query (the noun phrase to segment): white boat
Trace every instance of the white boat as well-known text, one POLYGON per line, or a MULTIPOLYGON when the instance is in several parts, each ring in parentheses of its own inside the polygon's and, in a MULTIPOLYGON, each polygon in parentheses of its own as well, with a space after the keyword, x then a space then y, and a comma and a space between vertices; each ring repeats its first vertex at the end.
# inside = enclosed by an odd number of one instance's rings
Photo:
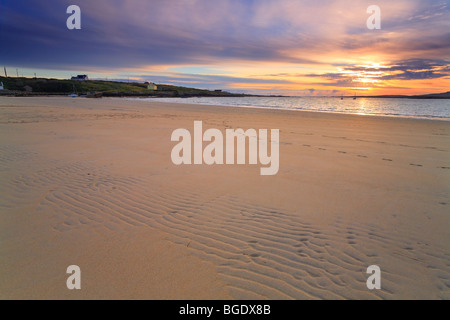
POLYGON ((74 84, 73 86, 73 91, 74 91, 73 93, 68 95, 68 97, 72 97, 73 98, 78 97, 78 95, 74 84))

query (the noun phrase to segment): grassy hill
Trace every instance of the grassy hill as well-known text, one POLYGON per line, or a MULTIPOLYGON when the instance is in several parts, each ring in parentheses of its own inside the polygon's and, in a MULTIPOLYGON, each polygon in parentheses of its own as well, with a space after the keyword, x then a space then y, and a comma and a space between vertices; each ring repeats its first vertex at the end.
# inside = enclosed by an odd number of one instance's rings
POLYGON ((233 94, 219 90, 213 91, 175 86, 158 84, 158 91, 152 91, 147 89, 147 85, 143 83, 130 82, 103 81, 99 80, 79 81, 53 79, 39 78, 13 77, 0 77, 0 81, 2 81, 6 90, 0 92, 3 95, 14 95, 18 96, 29 95, 67 95, 74 92, 74 86, 77 93, 81 95, 90 92, 100 92, 105 96, 109 97, 132 96, 180 97, 205 96, 244 96, 239 94, 233 94))

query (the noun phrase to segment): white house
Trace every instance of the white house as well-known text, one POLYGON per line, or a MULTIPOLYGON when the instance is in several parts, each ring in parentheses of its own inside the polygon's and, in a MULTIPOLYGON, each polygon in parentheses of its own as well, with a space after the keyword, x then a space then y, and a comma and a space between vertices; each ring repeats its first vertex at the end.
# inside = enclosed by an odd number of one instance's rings
POLYGON ((151 82, 149 83, 150 82, 145 82, 146 85, 147 83, 147 89, 150 90, 154 91, 158 90, 158 88, 156 84, 151 82))

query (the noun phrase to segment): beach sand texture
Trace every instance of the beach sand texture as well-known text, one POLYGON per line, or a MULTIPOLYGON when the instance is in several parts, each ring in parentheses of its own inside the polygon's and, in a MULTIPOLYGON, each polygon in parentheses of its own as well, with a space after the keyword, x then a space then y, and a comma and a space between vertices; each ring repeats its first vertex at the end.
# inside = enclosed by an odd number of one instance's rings
POLYGON ((9 299, 308 299, 450 299, 450 196, 450 122, 241 108, 202 106, 106 99, 101 100, 58 98, 2 98, 0 103, 0 299, 9 299), (169 140, 174 129, 192 129, 195 120, 202 120, 204 128, 280 129, 280 170, 276 176, 260 176, 260 165, 174 166, 169 155, 175 143, 169 140), (71 291, 66 288, 66 268, 73 264, 80 266, 82 273, 82 289, 71 291), (382 290, 369 291, 366 286, 366 268, 377 264, 382 270, 382 290))

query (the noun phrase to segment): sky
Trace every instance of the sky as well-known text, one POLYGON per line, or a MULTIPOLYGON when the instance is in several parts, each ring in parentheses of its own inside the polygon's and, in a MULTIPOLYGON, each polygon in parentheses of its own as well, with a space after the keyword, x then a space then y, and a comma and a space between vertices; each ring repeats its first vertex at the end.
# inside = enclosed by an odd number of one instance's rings
POLYGON ((78 74, 88 74, 91 79, 143 81, 210 89, 220 89, 232 92, 271 95, 330 96, 334 95, 423 94, 450 91, 450 1, 427 0, 207 0, 0 0, 0 66, 5 66, 10 76, 22 75, 65 79, 78 74), (81 10, 81 30, 69 30, 65 24, 69 16, 66 12, 68 5, 78 5, 81 10), (377 5, 381 10, 381 29, 369 30, 366 22, 371 15, 366 10, 371 5, 377 5))

